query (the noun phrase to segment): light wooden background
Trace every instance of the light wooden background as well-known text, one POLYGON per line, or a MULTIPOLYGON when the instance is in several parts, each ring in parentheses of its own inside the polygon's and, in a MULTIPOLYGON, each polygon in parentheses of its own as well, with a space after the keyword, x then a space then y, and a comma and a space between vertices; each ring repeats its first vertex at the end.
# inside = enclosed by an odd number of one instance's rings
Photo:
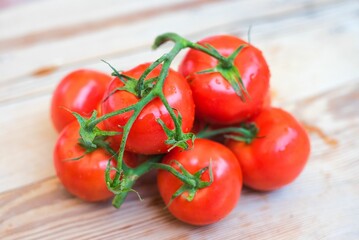
POLYGON ((237 239, 359 239, 359 0, 246 0, 238 1, 204 0, 151 0, 124 1, 116 0, 88 1, 84 0, 43 0, 21 1, 0 0, 0 113, 0 239, 237 239), (168 50, 169 44, 154 52, 149 48, 156 35, 169 31, 177 32, 193 40, 198 40, 206 36, 223 33, 235 34, 245 38, 249 25, 253 26, 251 37, 253 43, 262 49, 270 65, 272 74, 271 85, 274 104, 292 111, 310 132, 312 151, 309 163, 301 176, 293 184, 278 191, 269 193, 259 193, 245 189, 235 210, 224 220, 214 225, 203 227, 194 227, 179 222, 166 212, 157 192, 153 174, 144 178, 136 187, 144 199, 141 203, 132 193, 120 210, 115 210, 110 203, 89 204, 68 195, 55 176, 52 164, 52 149, 57 136, 51 125, 49 117, 49 102, 51 93, 58 82, 66 73, 78 68, 92 68, 108 72, 108 67, 99 61, 104 58, 120 69, 127 69, 144 62, 153 60, 168 50))

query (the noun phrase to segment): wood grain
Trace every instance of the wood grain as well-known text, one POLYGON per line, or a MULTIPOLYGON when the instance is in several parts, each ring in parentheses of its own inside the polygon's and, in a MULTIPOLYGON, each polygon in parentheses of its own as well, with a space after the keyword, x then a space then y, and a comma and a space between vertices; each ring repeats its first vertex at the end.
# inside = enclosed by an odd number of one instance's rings
MULTIPOLYGON (((252 38, 263 51, 270 65, 272 74, 271 85, 276 94, 273 102, 278 105, 307 97, 329 88, 336 87, 359 78, 359 69, 356 64, 359 60, 359 24, 350 25, 359 21, 356 8, 357 3, 349 3, 336 8, 329 6, 314 11, 315 15, 308 19, 305 13, 290 17, 286 16, 273 20, 269 20, 255 26, 252 38), (347 29, 338 32, 333 30, 340 28, 345 25, 347 29), (321 38, 330 39, 324 42, 316 41, 321 38), (301 28, 305 29, 300 32, 292 31, 301 28), (268 29, 276 29, 276 32, 268 31, 268 29), (335 57, 327 57, 328 52, 335 57), (339 65, 337 59, 341 59, 339 65)), ((0 111, 9 113, 0 118, 0 124, 7 127, 0 130, 2 136, 10 136, 6 138, 0 138, 0 154, 7 157, 0 159, 0 166, 2 178, 0 178, 0 191, 8 190, 53 176, 54 172, 52 165, 52 148, 56 138, 55 133, 51 125, 48 112, 51 92, 57 83, 67 72, 78 68, 87 67, 107 71, 107 66, 96 61, 91 61, 85 65, 75 64, 49 75, 37 77, 22 78, 18 81, 0 82, 0 111), (31 163, 25 172, 18 170, 21 165, 19 159, 26 158, 31 159, 31 163), (9 166, 8 162, 20 163, 9 166), (22 146, 22 151, 18 151, 18 146, 22 146), (11 124, 20 122, 23 124, 11 124)), ((135 64, 155 59, 168 48, 153 52, 143 50, 135 54, 127 54, 107 59, 116 66, 126 69, 131 67, 135 64)), ((228 32, 235 32, 239 29, 232 24, 226 25, 228 32)), ((223 28, 213 27, 207 34, 218 32, 223 28)), ((199 31, 198 36, 206 33, 199 31)), ((179 56, 174 65, 178 64, 179 56)), ((247 28, 243 27, 243 31, 247 28)))
MULTIPOLYGON (((324 9, 310 10, 314 16, 308 20, 306 12, 290 18, 286 16, 257 23, 252 32, 252 41, 262 49, 270 64, 273 77, 272 86, 277 90, 279 98, 288 99, 295 97, 299 99, 312 94, 323 87, 331 88, 346 81, 350 81, 359 76, 359 69, 355 64, 359 59, 359 50, 358 41, 351 41, 359 38, 359 18, 355 10, 359 8, 359 2, 340 6, 331 6, 324 9), (324 66, 335 64, 338 58, 347 60, 333 69, 324 66), (299 90, 297 95, 287 94, 294 83, 294 88, 299 90), (297 59, 306 59, 306 61, 294 61, 295 65, 285 60, 289 57, 297 59), (344 26, 351 25, 353 21, 358 23, 349 29, 336 31, 344 26), (323 43, 315 40, 319 38, 331 39, 323 43), (293 29, 306 29, 300 32, 293 32, 293 29), (326 57, 329 52, 336 57, 330 58, 326 57), (277 29, 275 33, 267 31, 269 29, 277 29), (315 81, 302 81, 302 79, 312 79, 315 81), (318 69, 322 69, 321 74, 318 74, 318 69), (343 48, 336 48, 339 44, 343 48), (345 75, 339 74, 345 71, 345 75), (292 81, 287 81, 288 77, 292 81)), ((50 66, 34 70, 33 76, 23 77, 17 80, 13 79, 0 81, 0 106, 21 99, 25 100, 37 96, 50 93, 60 79, 68 72, 75 68, 88 67, 108 71, 108 67, 98 59, 104 58, 122 69, 127 69, 131 67, 133 62, 139 63, 156 59, 165 49, 160 49, 155 52, 150 52, 148 47, 138 49, 134 52, 121 52, 107 57, 99 56, 87 62, 72 63, 70 67, 50 66), (49 76, 45 73, 54 73, 49 76)), ((242 35, 248 30, 245 23, 240 29, 237 22, 215 27, 211 31, 207 31, 206 35, 214 34, 225 29, 230 33, 242 35)), ((190 39, 199 39, 195 36, 203 37, 204 33, 198 32, 190 39)), ((174 65, 175 68, 178 63, 178 58, 174 65)), ((149 46, 153 39, 148 41, 149 46)))
MULTIPOLYGON (((140 47, 142 52, 144 48, 148 49, 155 36, 168 31, 172 31, 180 33, 186 36, 199 31, 205 31, 216 26, 222 26, 231 22, 236 22, 237 27, 239 22, 247 22, 245 26, 246 30, 250 24, 254 23, 257 18, 253 18, 254 11, 257 17, 263 19, 269 19, 277 17, 281 15, 288 15, 299 12, 304 12, 314 10, 322 5, 329 4, 334 6, 343 4, 342 1, 324 0, 311 1, 311 4, 304 0, 292 2, 294 3, 275 2, 275 7, 273 2, 269 1, 264 2, 257 0, 257 2, 253 1, 227 1, 198 6, 191 9, 179 11, 163 16, 166 20, 164 22, 160 15, 143 21, 102 29, 95 33, 77 35, 73 38, 61 39, 57 41, 44 42, 40 44, 31 45, 27 48, 11 49, 0 52, 0 58, 6 57, 8 59, 0 67, 2 74, 0 79, 7 80, 26 76, 40 68, 47 66, 58 66, 96 59, 98 61, 101 57, 105 57, 113 54, 120 55, 129 50, 134 51, 140 47), (93 46, 86 48, 86 51, 83 50, 84 46, 93 46), (31 61, 35 55, 37 61, 31 61), (16 68, 18 71, 11 71, 16 68)), ((47 28, 55 28, 59 24, 57 20, 47 28)), ((91 16, 85 15, 84 22, 88 21, 91 16)), ((8 20, 8 18, 4 18, 4 25, 8 20)), ((66 13, 67 7, 61 11, 66 13)), ((38 21, 33 24, 36 26, 38 21)))
MULTIPOLYGON (((285 1, 255 0, 229 1, 223 0, 121 1, 50 0, 46 1, 33 1, 0 10, 0 141, 0 239, 242 239, 359 239, 359 167, 357 163, 359 159, 359 67, 359 2, 355 0, 301 0, 285 1), (51 125, 48 111, 51 93, 58 82, 69 71, 80 68, 92 68, 108 72, 107 67, 98 60, 104 58, 120 69, 126 69, 143 62, 152 61, 169 49, 169 44, 152 53, 149 48, 155 36, 167 31, 175 31, 193 40, 220 33, 230 33, 246 38, 248 25, 253 25, 251 41, 262 50, 270 65, 272 76, 271 83, 273 104, 289 110, 304 124, 311 137, 312 151, 309 163, 300 177, 292 184, 278 191, 267 193, 260 193, 245 189, 236 209, 223 221, 213 225, 199 228, 183 224, 172 217, 165 209, 156 189, 155 172, 146 176, 135 186, 145 200, 139 201, 135 194, 130 194, 121 210, 115 210, 109 202, 94 204, 86 203, 68 194, 56 178, 52 164, 52 149, 57 135, 51 125), (56 33, 62 30, 67 34, 56 33)), ((176 69, 183 54, 173 63, 176 69)))
POLYGON ((183 1, 175 2, 171 1, 169 5, 163 5, 163 2, 156 8, 151 7, 143 10, 122 14, 124 15, 117 15, 100 20, 96 19, 89 22, 84 22, 76 25, 59 27, 36 32, 26 35, 18 36, 14 38, 8 38, 4 40, 0 40, 0 50, 5 49, 22 48, 28 45, 39 44, 37 43, 44 41, 59 40, 66 38, 91 32, 98 31, 108 28, 120 25, 129 24, 140 21, 145 21, 148 19, 161 14, 170 14, 170 13, 196 7, 201 5, 221 0, 195 0, 193 1, 183 1))
POLYGON ((0 231, 6 239, 20 239, 24 238, 35 239, 74 239, 94 239, 113 238, 136 239, 140 237, 167 239, 223 238, 236 239, 240 238, 277 239, 317 239, 334 239, 339 236, 348 239, 355 239, 359 233, 359 224, 357 220, 359 215, 358 202, 359 176, 356 174, 359 170, 357 162, 359 155, 359 143, 354 133, 359 133, 359 84, 354 84, 320 94, 287 107, 302 121, 313 123, 321 128, 327 134, 338 141, 338 146, 329 145, 315 134, 310 134, 312 143, 312 153, 309 163, 301 176, 292 184, 280 190, 269 193, 260 193, 245 189, 237 208, 224 220, 214 225, 199 228, 180 223, 168 214, 158 196, 153 174, 145 177, 136 187, 144 198, 141 203, 133 193, 120 210, 115 210, 108 202, 96 204, 85 203, 69 195, 61 186, 56 178, 50 178, 0 195, 0 231), (343 109, 340 103, 350 103, 343 109))

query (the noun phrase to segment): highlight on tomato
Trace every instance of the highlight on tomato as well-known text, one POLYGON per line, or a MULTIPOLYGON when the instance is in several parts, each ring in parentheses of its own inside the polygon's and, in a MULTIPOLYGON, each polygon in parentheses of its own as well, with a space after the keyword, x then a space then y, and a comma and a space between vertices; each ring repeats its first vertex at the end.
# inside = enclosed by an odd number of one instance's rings
POLYGON ((257 190, 266 191, 278 189, 294 181, 302 171, 306 164, 310 153, 310 142, 307 133, 297 120, 289 113, 278 108, 265 108, 253 121, 259 131, 256 138, 255 137, 251 143, 247 143, 230 139, 225 143, 234 153, 238 159, 242 169, 244 185, 257 190))
POLYGON ((228 35, 218 35, 200 40, 199 45, 206 46, 219 52, 223 56, 232 59, 228 62, 221 62, 207 54, 193 49, 189 50, 179 67, 179 72, 186 77, 191 87, 196 108, 196 117, 209 123, 223 125, 228 125, 242 122, 252 118, 259 114, 263 107, 269 88, 269 84, 270 74, 268 66, 260 50, 252 45, 237 37, 228 35))
POLYGON ((177 218, 184 222, 195 225, 205 225, 217 222, 229 214, 236 205, 240 197, 242 186, 242 175, 240 166, 234 154, 228 148, 221 144, 207 139, 196 139, 193 146, 190 150, 184 151, 178 148, 174 149, 163 158, 162 163, 171 166, 178 171, 190 179, 187 183, 183 182, 169 171, 159 170, 157 177, 157 183, 160 194, 169 211, 177 218))
MULTIPOLYGON (((145 106, 135 121, 130 130, 126 145, 126 150, 136 153, 149 155, 154 154, 165 153, 171 146, 166 144, 167 136, 163 128, 159 123, 159 119, 170 129, 174 129, 174 122, 162 101, 156 97, 145 106)), ((194 121, 194 104, 192 96, 192 92, 187 82, 180 74, 175 71, 170 69, 164 83, 163 88, 164 95, 169 104, 182 119, 182 129, 184 133, 188 133, 191 129, 194 121)), ((125 84, 117 77, 110 83, 106 92, 102 107, 103 114, 107 114, 133 105, 139 102, 141 99, 133 93, 123 88, 125 84)), ((103 122, 108 130, 121 132, 123 127, 131 117, 134 112, 130 111, 107 119, 103 122)), ((144 63, 128 71, 123 72, 122 75, 133 79, 136 81, 140 78, 144 71, 149 67, 150 63, 144 63)), ((159 75, 162 67, 158 66, 148 75, 145 81, 149 86, 149 90, 154 86, 156 79, 159 75)), ((122 135, 118 135, 113 137, 119 145, 121 141, 122 135)))
POLYGON ((52 96, 51 105, 51 118, 55 128, 59 133, 68 124, 75 120, 75 118, 70 112, 76 112, 85 117, 90 117, 94 109, 97 111, 106 90, 107 86, 113 78, 106 74, 94 70, 84 69, 80 69, 70 73, 62 79, 56 88, 52 96))

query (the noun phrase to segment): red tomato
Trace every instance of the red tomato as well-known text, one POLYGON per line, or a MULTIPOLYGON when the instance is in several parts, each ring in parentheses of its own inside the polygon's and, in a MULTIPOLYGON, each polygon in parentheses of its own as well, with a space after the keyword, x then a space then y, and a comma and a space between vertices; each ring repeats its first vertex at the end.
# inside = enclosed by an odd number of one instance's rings
MULTIPOLYGON (((206 139, 196 139, 193 148, 186 151, 176 148, 166 155, 163 160, 163 164, 168 164, 179 170, 178 166, 171 160, 176 160, 183 165, 186 170, 193 174, 205 167, 209 166, 210 160, 213 172, 213 181, 210 186, 198 190, 193 200, 188 202, 185 198, 189 195, 186 192, 174 199, 169 206, 169 210, 176 218, 187 223, 195 225, 207 225, 218 221, 228 215, 236 205, 239 199, 242 186, 242 176, 240 167, 236 158, 232 152, 223 145, 206 139)), ((169 172, 161 170, 158 171, 157 180, 159 191, 166 205, 168 205, 172 195, 184 184, 181 181, 169 172)), ((210 180, 209 171, 205 171, 201 176, 201 180, 206 181, 210 180)))
MULTIPOLYGON (((137 153, 150 155, 166 152, 169 146, 164 143, 167 137, 162 127, 156 120, 160 118, 169 129, 174 129, 174 125, 173 121, 165 107, 158 97, 146 105, 134 123, 127 139, 126 150, 137 153)), ((185 79, 177 72, 170 70, 163 87, 164 94, 171 107, 179 111, 183 119, 182 126, 182 130, 186 133, 190 131, 192 127, 194 119, 194 106, 191 89, 185 79)), ((102 104, 103 115, 117 110, 122 109, 137 103, 140 99, 135 95, 127 91, 123 90, 116 91, 114 94, 110 95, 114 90, 125 85, 116 77, 110 84, 105 95, 109 97, 102 104)), ((133 112, 128 112, 123 114, 112 117, 104 121, 106 128, 113 131, 122 131, 122 127, 127 123, 133 112)), ((144 71, 151 63, 147 63, 138 66, 133 69, 122 73, 138 80, 144 71)), ((157 77, 161 68, 157 67, 149 74, 147 79, 157 77)), ((118 135, 114 137, 119 144, 122 136, 118 135)))
POLYGON ((253 120, 259 129, 258 137, 250 144, 229 140, 226 145, 234 152, 238 159, 242 168, 244 184, 254 189, 263 191, 274 190, 292 182, 302 171, 308 159, 310 151, 310 142, 307 134, 303 128, 296 120, 293 116, 283 110, 276 108, 267 108, 258 116, 253 120))
POLYGON ((239 53, 234 62, 240 73, 244 84, 250 96, 244 103, 233 89, 229 82, 223 78, 220 73, 214 73, 198 74, 198 72, 215 67, 219 63, 216 59, 206 54, 196 50, 191 49, 186 55, 179 68, 179 72, 187 78, 193 92, 193 96, 196 107, 196 116, 205 121, 215 124, 227 125, 241 122, 251 118, 259 114, 261 110, 269 88, 269 83, 270 73, 266 62, 262 55, 261 51, 244 41, 236 37, 224 35, 207 38, 199 42, 200 45, 210 44, 219 51, 222 55, 227 57, 239 47, 244 44, 248 45, 239 53))
MULTIPOLYGON (((57 175, 64 186, 70 193, 86 201, 98 201, 105 200, 113 196, 113 193, 108 190, 105 181, 105 171, 108 161, 111 156, 104 149, 98 149, 85 155, 85 150, 78 144, 79 134, 79 125, 77 121, 74 121, 67 126, 66 126, 59 136, 54 151, 54 164, 57 175), (82 156, 84 157, 78 160, 69 160, 82 156)), ((125 162, 136 163, 136 158, 134 154, 129 153, 125 153, 124 158, 125 162)), ((115 173, 113 171, 111 175, 113 177, 115 173)), ((115 165, 114 160, 111 164, 115 165)))
POLYGON ((269 91, 268 90, 267 94, 264 99, 263 108, 270 108, 272 103, 272 97, 269 91))
POLYGON ((94 109, 97 109, 104 95, 107 86, 112 79, 112 77, 106 74, 92 70, 87 70, 83 69, 72 72, 64 78, 61 81, 53 93, 51 107, 51 118, 56 129, 59 133, 66 125, 76 119, 71 113, 64 109, 65 108, 78 113, 85 117, 90 117, 94 109))

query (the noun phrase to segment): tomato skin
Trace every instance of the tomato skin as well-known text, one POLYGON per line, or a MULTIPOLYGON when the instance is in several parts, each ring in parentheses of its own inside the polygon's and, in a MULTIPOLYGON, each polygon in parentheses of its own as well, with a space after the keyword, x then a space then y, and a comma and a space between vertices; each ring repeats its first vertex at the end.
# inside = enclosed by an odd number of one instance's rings
POLYGON ((54 91, 51 104, 51 116, 54 127, 59 132, 68 124, 75 120, 75 117, 69 112, 66 109, 77 112, 85 117, 90 117, 93 110, 98 109, 100 103, 104 95, 107 86, 112 79, 112 77, 106 74, 94 70, 81 69, 72 72, 63 78, 54 91))
MULTIPOLYGON (((164 157, 162 163, 171 165, 178 170, 178 166, 171 160, 176 160, 182 164, 186 170, 192 174, 205 167, 209 166, 211 160, 214 179, 213 183, 209 187, 203 188, 198 190, 193 200, 189 202, 184 197, 189 196, 185 193, 173 200, 168 209, 175 217, 184 222, 194 225, 205 225, 217 222, 229 214, 236 205, 240 197, 242 185, 242 176, 240 167, 236 158, 232 152, 222 144, 205 139, 196 139, 192 149, 185 151, 177 148, 173 150, 164 157)), ((157 183, 160 194, 167 206, 172 195, 181 187, 183 183, 170 173, 159 169, 157 177, 157 183)), ((210 180, 209 172, 207 171, 202 175, 201 180, 206 181, 210 180)))
POLYGON ((216 48, 222 55, 227 57, 241 45, 246 44, 247 46, 239 53, 234 62, 240 73, 244 84, 251 98, 243 102, 235 92, 229 82, 224 79, 220 73, 214 73, 198 74, 198 72, 215 67, 219 63, 216 59, 206 54, 191 48, 179 66, 179 72, 188 79, 193 93, 194 100, 196 107, 196 117, 213 124, 228 125, 238 123, 252 118, 259 114, 263 106, 265 97, 269 89, 269 83, 270 73, 266 62, 262 55, 261 51, 244 41, 234 36, 222 35, 207 38, 199 42, 200 45, 209 44, 216 48))
MULTIPOLYGON (((108 161, 112 157, 104 149, 98 149, 85 155, 85 150, 78 144, 79 134, 79 125, 77 121, 74 121, 67 126, 66 126, 60 134, 54 149, 54 164, 57 175, 64 186, 70 193, 86 201, 92 202, 105 200, 113 196, 113 193, 108 190, 105 181, 105 171, 108 161), (83 155, 85 156, 78 160, 68 160, 75 158, 83 155)), ((134 154, 126 153, 124 157, 126 162, 136 162, 134 154)), ((112 165, 115 166, 115 161, 112 161, 112 165)), ((114 172, 111 172, 111 176, 114 177, 114 172)))
POLYGON ((272 97, 269 91, 268 92, 266 96, 265 96, 263 105, 263 109, 266 108, 271 108, 272 104, 272 97))
POLYGON ((244 184, 249 187, 257 190, 266 191, 274 190, 282 187, 290 183, 296 179, 303 169, 307 162, 310 151, 310 143, 308 135, 303 128, 291 114, 279 108, 267 108, 258 116, 253 120, 259 129, 258 138, 254 140, 251 144, 229 140, 226 144, 236 155, 242 168, 244 184))
MULTIPOLYGON (((166 152, 169 146, 164 143, 167 137, 162 127, 157 121, 159 117, 170 129, 174 129, 174 124, 167 110, 159 98, 155 98, 150 103, 145 106, 131 128, 127 141, 126 148, 127 151, 148 155, 162 153, 166 152)), ((170 70, 163 87, 164 94, 171 107, 180 112, 182 117, 182 130, 186 133, 190 131, 192 127, 194 119, 194 104, 190 87, 184 78, 177 72, 170 70)), ((109 85, 105 96, 111 95, 102 103, 102 109, 104 114, 128 107, 138 102, 139 98, 133 94, 123 90, 117 91, 114 94, 110 95, 116 88, 123 87, 123 83, 116 77, 109 85)), ((113 131, 121 131, 123 127, 127 122, 134 112, 128 112, 110 118, 104 121, 106 128, 113 131)), ((139 80, 143 72, 151 63, 145 63, 123 73, 123 74, 139 80)), ((157 67, 149 74, 147 79, 158 76, 161 68, 157 67)), ((114 137, 120 144, 122 135, 118 135, 114 137)))

